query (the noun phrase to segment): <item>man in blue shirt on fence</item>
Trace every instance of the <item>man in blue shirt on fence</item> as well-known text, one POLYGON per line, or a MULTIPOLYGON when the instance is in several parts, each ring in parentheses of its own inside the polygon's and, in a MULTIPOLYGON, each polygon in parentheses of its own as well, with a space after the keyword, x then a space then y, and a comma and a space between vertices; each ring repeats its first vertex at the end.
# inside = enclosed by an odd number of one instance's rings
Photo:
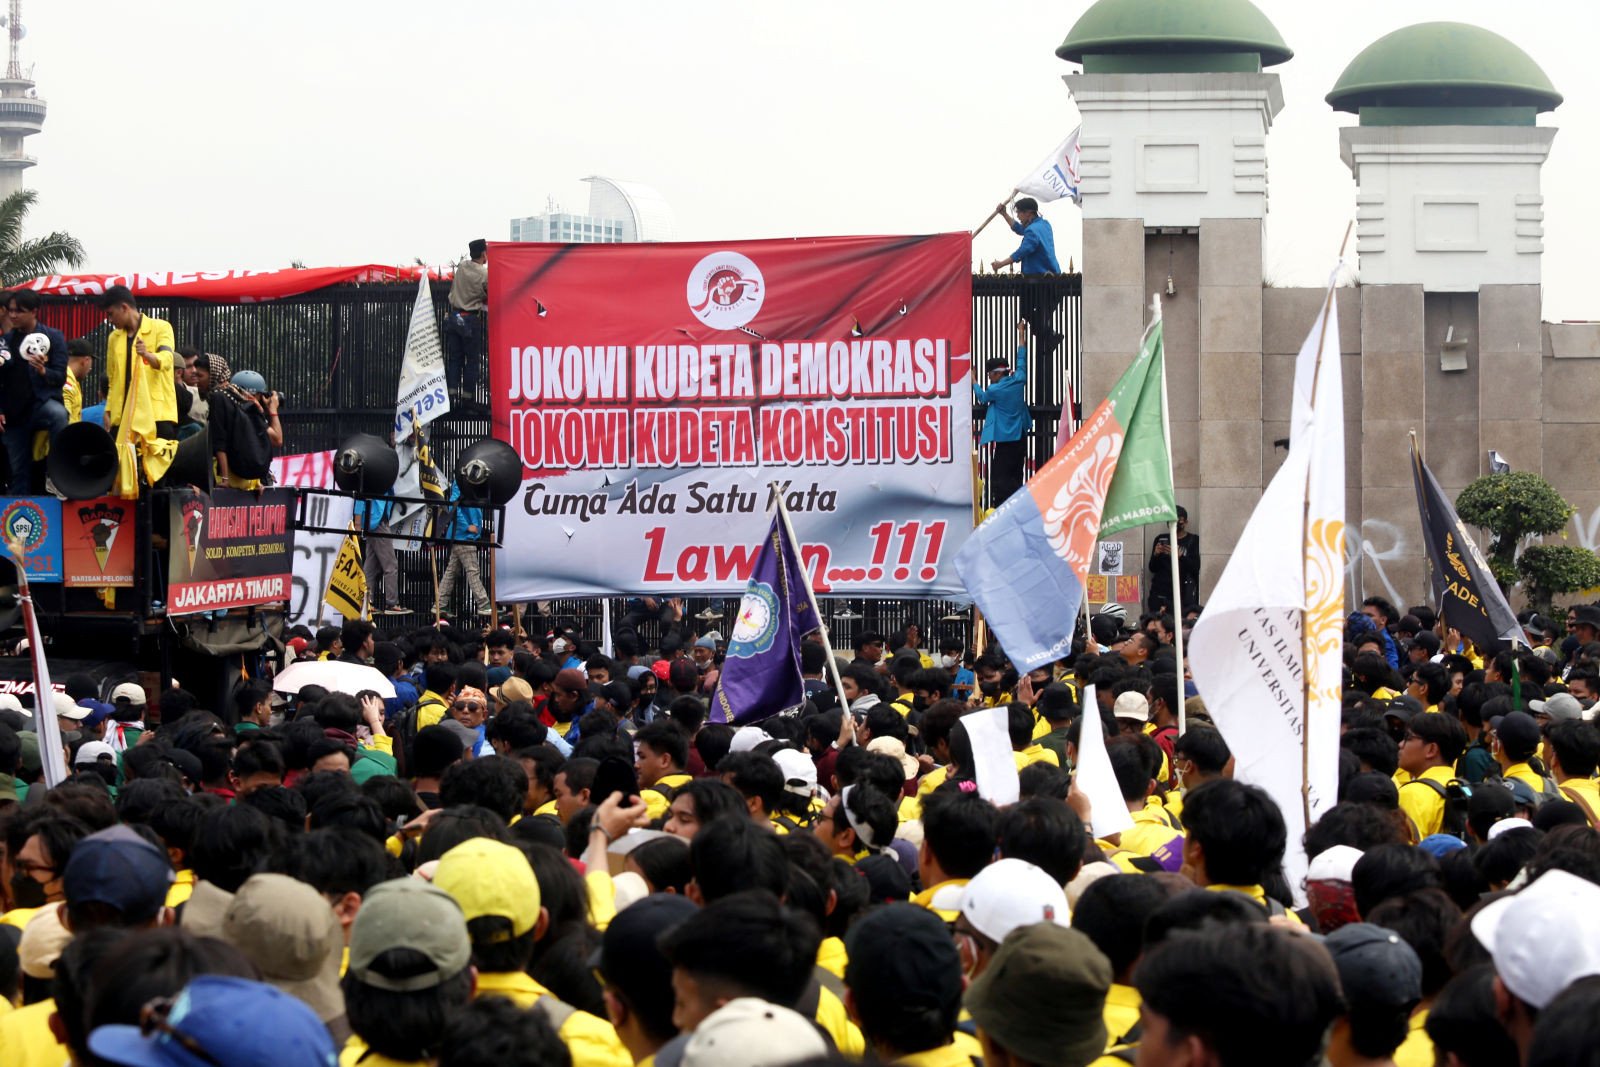
MULTIPOLYGON (((1004 202, 996 208, 1014 232, 1022 236, 1021 244, 1010 257, 994 260, 991 265, 996 272, 1011 263, 1019 264, 1023 275, 1060 274, 1060 268, 1055 253, 1053 234, 1050 224, 1039 215, 1037 201, 1030 197, 1023 197, 1016 202, 1014 219, 1004 202)), ((1032 329, 1042 357, 1051 355, 1060 344, 1063 336, 1052 327, 1056 299, 1030 287, 1021 294, 1022 316, 1032 329)))
POLYGON ((994 444, 988 468, 992 507, 997 507, 1023 485, 1027 434, 1031 427, 1031 416, 1026 396, 1027 321, 1018 321, 1017 326, 1017 344, 1014 369, 1001 357, 991 358, 986 365, 988 385, 975 387, 973 396, 976 402, 988 405, 979 445, 994 444))

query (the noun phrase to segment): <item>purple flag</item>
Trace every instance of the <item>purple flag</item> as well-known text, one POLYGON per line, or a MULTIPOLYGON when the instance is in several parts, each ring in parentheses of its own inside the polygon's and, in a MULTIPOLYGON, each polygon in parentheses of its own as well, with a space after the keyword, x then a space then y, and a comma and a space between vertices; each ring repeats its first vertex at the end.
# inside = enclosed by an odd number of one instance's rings
POLYGON ((786 532, 781 516, 776 514, 760 550, 731 631, 727 651, 709 713, 710 721, 748 725, 805 703, 801 661, 801 642, 805 634, 821 626, 806 587, 807 577, 797 549, 786 532))

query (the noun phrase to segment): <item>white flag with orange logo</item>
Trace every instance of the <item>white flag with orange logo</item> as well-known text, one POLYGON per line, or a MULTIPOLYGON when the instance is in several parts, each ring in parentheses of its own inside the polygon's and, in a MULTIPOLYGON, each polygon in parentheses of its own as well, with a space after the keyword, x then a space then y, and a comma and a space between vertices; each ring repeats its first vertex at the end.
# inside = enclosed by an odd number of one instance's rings
POLYGON ((1193 679, 1236 760, 1235 779, 1264 788, 1281 808, 1287 831, 1285 873, 1297 900, 1302 900, 1307 859, 1300 844, 1306 827, 1336 802, 1343 614, 1344 520, 1345 493, 1341 357, 1335 292, 1331 280, 1322 311, 1303 344, 1296 363, 1289 454, 1263 494, 1191 635, 1189 659, 1193 679))

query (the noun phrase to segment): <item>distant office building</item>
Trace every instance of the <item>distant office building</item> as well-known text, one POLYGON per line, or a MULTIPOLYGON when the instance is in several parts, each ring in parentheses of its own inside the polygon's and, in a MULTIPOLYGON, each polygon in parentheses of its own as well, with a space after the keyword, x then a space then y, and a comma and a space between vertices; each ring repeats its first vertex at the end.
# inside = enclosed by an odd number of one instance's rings
POLYGON ((643 184, 594 176, 584 179, 590 186, 589 210, 585 215, 561 211, 552 198, 544 214, 510 220, 510 240, 521 242, 606 243, 668 241, 674 237, 675 215, 658 191, 643 184))

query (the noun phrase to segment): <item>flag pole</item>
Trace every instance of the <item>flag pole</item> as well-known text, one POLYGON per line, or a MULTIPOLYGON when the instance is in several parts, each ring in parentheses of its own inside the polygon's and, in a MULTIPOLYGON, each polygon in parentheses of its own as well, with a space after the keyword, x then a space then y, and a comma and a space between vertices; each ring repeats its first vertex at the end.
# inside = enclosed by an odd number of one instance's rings
MULTIPOLYGON (((1301 760, 1302 777, 1301 792, 1305 824, 1308 828, 1312 823, 1310 793, 1310 764, 1312 653, 1308 607, 1303 603, 1301 610, 1302 642, 1302 681, 1301 760)), ((1322 322, 1312 374, 1310 408, 1314 414, 1329 322, 1333 307, 1336 278, 1329 283, 1322 308, 1322 322)), ((1311 470, 1308 465, 1306 481, 1303 491, 1302 532, 1302 602, 1309 580, 1309 559, 1305 544, 1310 521, 1310 486, 1311 470)), ((1354 221, 1347 226, 1339 257, 1342 262, 1354 221)))
MULTIPOLYGON (((1000 213, 999 209, 997 206, 972 234, 972 238, 976 238, 1000 213)), ((1009 194, 1004 198, 1007 201, 1016 196, 1019 190, 1018 188, 1013 188, 1009 194)))
POLYGON ((819 629, 826 654, 826 660, 833 682, 839 705, 845 715, 849 715, 849 703, 845 698, 841 674, 839 670, 829 636, 827 623, 818 606, 814 593, 812 576, 806 569, 804 560, 799 550, 799 544, 790 520, 778 483, 774 481, 769 484, 784 533, 806 577, 805 592, 808 602, 819 623, 819 629))
MULTIPOLYGON (((1177 523, 1175 518, 1168 523, 1172 602, 1172 632, 1179 678, 1179 706, 1173 710, 1177 717, 1180 737, 1186 732, 1185 671, 1185 658, 1183 638, 1183 619, 1177 523)), ((1174 468, 1167 384, 1165 372, 1164 352, 1161 370, 1161 417, 1167 455, 1169 478, 1174 468)), ((1158 292, 1152 296, 1153 320, 1159 320, 1162 314, 1160 296, 1158 292)), ((1174 486, 1174 503, 1176 495, 1174 486)))

